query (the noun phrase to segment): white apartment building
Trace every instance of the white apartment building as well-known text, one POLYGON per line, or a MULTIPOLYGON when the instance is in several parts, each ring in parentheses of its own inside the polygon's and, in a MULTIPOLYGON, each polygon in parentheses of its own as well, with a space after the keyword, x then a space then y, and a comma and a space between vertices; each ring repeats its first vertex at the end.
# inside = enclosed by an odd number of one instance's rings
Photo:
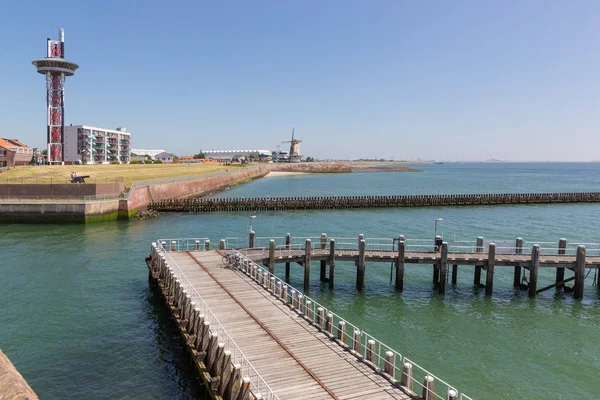
POLYGON ((64 161, 69 162, 79 162, 83 164, 107 164, 115 162, 126 164, 130 163, 131 145, 131 133, 127 132, 126 128, 118 128, 114 130, 83 125, 71 125, 65 127, 64 161))

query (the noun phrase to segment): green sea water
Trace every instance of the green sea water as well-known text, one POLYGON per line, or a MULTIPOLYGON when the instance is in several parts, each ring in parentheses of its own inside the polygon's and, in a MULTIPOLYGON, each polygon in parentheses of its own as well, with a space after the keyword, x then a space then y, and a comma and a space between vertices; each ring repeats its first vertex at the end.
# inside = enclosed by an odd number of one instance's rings
MULTIPOLYGON (((165 215, 153 220, 86 225, 3 225, 0 238, 1 264, 0 345, 41 398, 119 398, 162 399, 196 398, 200 396, 175 331, 157 297, 149 290, 144 259, 156 238, 209 237, 213 243, 225 237, 240 237, 239 243, 245 245, 248 227, 248 213, 165 215)), ((355 266, 345 263, 336 267, 336 288, 332 291, 318 282, 318 264, 311 272, 310 295, 466 393, 477 399, 562 399, 599 397, 600 351, 600 296, 591 273, 586 280, 584 301, 575 301, 570 295, 550 290, 530 300, 525 293, 512 290, 512 269, 497 268, 493 295, 490 299, 472 285, 473 269, 461 267, 456 287, 449 286, 445 297, 436 296, 431 284, 431 266, 407 265, 404 293, 398 295, 390 281, 389 264, 367 263, 365 291, 355 291, 355 266)), ((557 242, 563 236, 570 242, 600 243, 600 204, 549 205, 276 212, 259 212, 252 225, 258 236, 319 236, 323 231, 332 236, 395 237, 402 233, 408 238, 432 238, 435 218, 444 218, 437 228, 447 241, 474 240, 479 236, 500 242, 522 236, 526 242, 557 242)), ((217 196, 256 197, 260 196, 587 191, 600 191, 600 164, 464 164, 427 165, 422 173, 370 173, 269 177, 232 188, 217 196)), ((291 284, 302 288, 301 268, 292 268, 291 284)), ((554 270, 540 272, 540 286, 553 282, 554 270)), ((276 273, 283 274, 283 267, 278 265, 276 273)))

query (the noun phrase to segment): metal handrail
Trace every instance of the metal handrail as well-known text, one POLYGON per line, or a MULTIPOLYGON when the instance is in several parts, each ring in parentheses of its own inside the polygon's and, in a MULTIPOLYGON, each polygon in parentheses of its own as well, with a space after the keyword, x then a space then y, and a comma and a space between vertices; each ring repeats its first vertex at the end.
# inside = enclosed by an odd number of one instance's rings
POLYGON ((171 243, 164 239, 159 239, 156 244, 158 250, 169 262, 173 267, 173 271, 180 280, 187 293, 191 296, 196 308, 201 309, 206 321, 210 322, 210 330, 217 333, 220 342, 224 342, 226 349, 231 351, 231 359, 233 364, 240 364, 243 377, 250 377, 250 385, 255 389, 251 391, 256 395, 261 394, 265 400, 279 400, 270 387, 250 362, 236 343, 227 332, 218 319, 190 281, 185 274, 179 267, 175 260, 170 256, 169 251, 170 246, 164 247, 164 242, 171 243))
MULTIPOLYGON (((314 324, 322 331, 335 338, 337 343, 348 349, 361 360, 367 360, 367 364, 379 372, 386 372, 382 375, 392 382, 396 382, 397 377, 403 376, 403 368, 407 363, 413 373, 410 377, 411 387, 419 387, 424 388, 423 382, 418 378, 428 376, 436 382, 446 388, 446 393, 442 395, 432 392, 428 393, 430 399, 436 398, 441 400, 445 400, 450 390, 460 394, 454 387, 431 373, 408 358, 403 356, 392 348, 333 312, 326 307, 285 282, 262 266, 254 262, 243 252, 252 249, 233 250, 237 256, 235 267, 245 273, 287 305, 314 324), (324 321, 322 316, 328 316, 324 321), (326 320, 331 320, 328 326, 326 320)), ((465 394, 462 398, 472 400, 465 394)))

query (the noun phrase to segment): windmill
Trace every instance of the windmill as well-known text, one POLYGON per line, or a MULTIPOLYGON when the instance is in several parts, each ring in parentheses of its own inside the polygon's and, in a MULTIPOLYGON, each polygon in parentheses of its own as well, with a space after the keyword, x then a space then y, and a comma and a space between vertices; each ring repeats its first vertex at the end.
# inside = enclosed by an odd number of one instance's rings
POLYGON ((290 143, 289 160, 289 162, 296 163, 302 162, 301 161, 300 146, 301 140, 294 139, 294 132, 295 128, 293 128, 292 137, 293 138, 289 141, 283 141, 280 143, 290 143))

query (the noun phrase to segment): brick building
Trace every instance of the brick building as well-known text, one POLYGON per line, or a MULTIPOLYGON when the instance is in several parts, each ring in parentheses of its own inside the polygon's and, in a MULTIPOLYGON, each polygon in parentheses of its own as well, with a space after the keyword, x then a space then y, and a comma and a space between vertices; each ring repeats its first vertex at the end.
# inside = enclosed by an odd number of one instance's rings
POLYGON ((0 138, 0 167, 11 167, 25 165, 29 164, 34 154, 33 149, 15 139, 10 139, 0 138))

